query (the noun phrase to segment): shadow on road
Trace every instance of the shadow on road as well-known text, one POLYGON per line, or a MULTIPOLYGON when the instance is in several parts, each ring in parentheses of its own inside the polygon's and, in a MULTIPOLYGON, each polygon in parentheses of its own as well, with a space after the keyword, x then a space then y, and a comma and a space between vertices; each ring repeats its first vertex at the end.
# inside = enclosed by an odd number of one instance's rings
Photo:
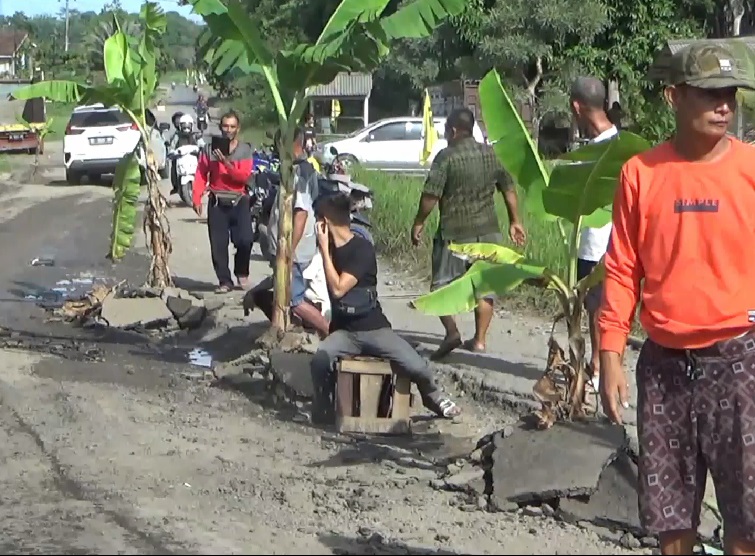
POLYGON ((378 532, 366 532, 366 536, 359 536, 349 537, 334 533, 318 534, 318 540, 334 554, 345 555, 404 555, 449 556, 461 554, 457 552, 441 549, 411 546, 401 541, 383 538, 378 532))
POLYGON ((411 436, 393 437, 374 435, 350 435, 328 432, 322 436, 323 441, 345 445, 340 451, 326 460, 309 463, 306 467, 317 468, 344 467, 390 461, 397 467, 409 469, 435 470, 440 464, 432 455, 443 450, 445 444, 443 436, 437 433, 433 434, 416 434, 411 436))
MULTIPOLYGON (((464 365, 506 374, 535 381, 543 375, 543 369, 524 363, 508 361, 499 356, 492 354, 475 353, 467 351, 460 347, 442 359, 438 363, 449 365, 464 365)), ((427 357, 435 350, 416 344, 430 344, 439 345, 442 339, 440 335, 426 334, 403 330, 396 331, 409 342, 414 345, 418 352, 427 357)))

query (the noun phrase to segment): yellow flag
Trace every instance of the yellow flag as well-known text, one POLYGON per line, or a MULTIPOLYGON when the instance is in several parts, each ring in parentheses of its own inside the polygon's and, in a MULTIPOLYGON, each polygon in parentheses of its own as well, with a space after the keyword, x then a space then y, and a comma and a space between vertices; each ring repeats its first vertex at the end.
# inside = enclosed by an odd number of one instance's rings
POLYGON ((331 109, 331 116, 334 120, 335 119, 339 117, 341 112, 341 108, 339 100, 335 99, 332 100, 331 109))
POLYGON ((424 140, 423 143, 423 148, 420 157, 420 161, 423 166, 428 164, 431 155, 438 137, 434 125, 430 98, 428 90, 425 89, 424 97, 423 116, 422 131, 424 140))

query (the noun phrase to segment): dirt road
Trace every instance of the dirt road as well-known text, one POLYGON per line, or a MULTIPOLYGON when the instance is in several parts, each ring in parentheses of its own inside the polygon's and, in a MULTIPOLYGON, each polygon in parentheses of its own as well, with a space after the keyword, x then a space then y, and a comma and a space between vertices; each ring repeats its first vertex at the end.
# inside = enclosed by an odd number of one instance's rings
MULTIPOLYGON (((468 442, 513 421, 514 416, 503 408, 460 398, 468 415, 462 425, 439 425, 433 446, 351 441, 293 422, 285 412, 275 412, 259 403, 261 394, 251 386, 242 391, 211 388, 200 379, 202 370, 188 363, 188 348, 200 343, 218 359, 230 359, 244 352, 262 325, 259 313, 245 319, 233 293, 211 329, 162 341, 124 332, 76 330, 66 325, 44 323, 44 312, 24 298, 52 289, 62 280, 141 280, 147 271, 142 237, 136 239, 134 252, 115 269, 104 259, 109 232, 110 191, 105 187, 61 187, 60 148, 50 143, 44 170, 32 179, 24 169, 0 180, 0 276, 3 373, 0 377, 0 473, 3 531, 0 546, 6 553, 149 554, 469 554, 637 554, 616 544, 617 535, 591 526, 579 527, 523 512, 491 513, 481 510, 458 493, 442 492, 429 487, 439 472, 431 456, 439 451, 468 451, 468 442), (29 266, 30 259, 54 256, 54 267, 29 266)), ((497 320, 491 334, 491 355, 456 354, 452 362, 469 381, 496 383, 513 398, 527 393, 541 365, 546 323, 508 315, 497 320)), ((170 261, 179 286, 204 292, 214 285, 205 226, 187 207, 170 209, 175 253, 170 261)), ((384 275, 383 297, 385 309, 395 328, 429 346, 439 341, 439 323, 410 311, 399 278, 384 275)), ((256 260, 251 273, 258 278, 268 271, 265 264, 256 260)), ((469 332, 472 320, 464 318, 462 331, 469 332)))

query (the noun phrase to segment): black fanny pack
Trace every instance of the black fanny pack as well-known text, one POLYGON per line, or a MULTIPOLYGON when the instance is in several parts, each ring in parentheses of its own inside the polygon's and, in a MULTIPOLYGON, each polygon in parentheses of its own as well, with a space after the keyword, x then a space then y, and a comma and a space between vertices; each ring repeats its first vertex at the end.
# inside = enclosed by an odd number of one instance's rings
POLYGON ((368 313, 377 307, 377 292, 376 288, 370 287, 354 287, 342 297, 333 303, 332 310, 341 315, 352 317, 362 316, 368 313))
POLYGON ((210 194, 214 200, 214 204, 221 206, 234 206, 238 204, 238 203, 245 194, 245 193, 229 191, 211 191, 210 194))

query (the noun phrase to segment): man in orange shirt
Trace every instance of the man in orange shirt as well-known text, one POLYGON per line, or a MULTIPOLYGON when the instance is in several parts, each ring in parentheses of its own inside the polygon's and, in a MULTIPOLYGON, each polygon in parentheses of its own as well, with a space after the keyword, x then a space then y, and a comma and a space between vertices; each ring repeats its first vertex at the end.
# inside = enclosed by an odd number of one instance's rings
POLYGON ((648 335, 637 365, 639 456, 639 501, 641 522, 648 532, 659 534, 662 554, 692 554, 708 470, 712 474, 723 519, 727 554, 755 554, 755 323, 755 268, 752 252, 755 241, 755 148, 726 135, 736 107, 736 88, 755 89, 755 73, 748 54, 735 43, 726 46, 694 44, 672 56, 666 98, 676 114, 676 134, 672 139, 628 161, 623 168, 613 207, 613 230, 605 260, 606 272, 602 309, 599 317, 601 374, 600 389, 607 415, 621 423, 620 405, 628 408, 627 381, 620 361, 636 306, 641 299, 640 319, 648 335))

